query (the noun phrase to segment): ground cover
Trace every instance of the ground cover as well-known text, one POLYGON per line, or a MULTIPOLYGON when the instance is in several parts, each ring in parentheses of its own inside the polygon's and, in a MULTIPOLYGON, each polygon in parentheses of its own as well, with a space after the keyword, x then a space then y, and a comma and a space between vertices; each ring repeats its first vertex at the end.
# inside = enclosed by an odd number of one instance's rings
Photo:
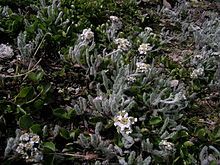
POLYGON ((127 165, 168 164, 214 164, 220 164, 220 110, 219 106, 220 74, 220 29, 219 8, 220 4, 216 1, 168 1, 171 5, 165 5, 157 1, 107 0, 74 0, 42 0, 8 1, 0 0, 0 126, 0 159, 3 164, 119 164, 127 165))

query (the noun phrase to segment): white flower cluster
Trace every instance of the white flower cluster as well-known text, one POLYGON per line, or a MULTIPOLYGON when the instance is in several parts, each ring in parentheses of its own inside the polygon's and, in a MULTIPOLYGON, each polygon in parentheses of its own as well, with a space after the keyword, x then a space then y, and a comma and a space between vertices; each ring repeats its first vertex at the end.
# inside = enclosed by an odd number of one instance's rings
POLYGON ((160 149, 167 152, 175 152, 175 147, 173 143, 169 142, 166 141, 168 140, 162 140, 159 144, 160 149))
POLYGON ((201 55, 195 55, 195 59, 201 60, 205 58, 201 55))
POLYGON ((127 77, 127 81, 130 83, 134 83, 136 81, 136 77, 130 75, 128 76, 127 77))
POLYGON ((143 29, 149 33, 153 31, 153 29, 149 27, 145 27, 145 29, 143 29))
POLYGON ((138 49, 139 53, 142 54, 147 54, 148 51, 152 50, 152 48, 149 43, 144 43, 140 45, 138 49))
POLYGON ((94 37, 94 33, 92 32, 90 28, 88 29, 84 29, 82 34, 80 36, 82 40, 86 40, 86 41, 90 40, 94 37))
POLYGON ((4 44, 1 44, 0 47, 0 60, 3 59, 12 57, 14 55, 13 50, 11 47, 12 46, 8 46, 4 44))
POLYGON ((113 22, 115 22, 119 21, 119 18, 116 16, 110 16, 110 20, 113 22))
POLYGON ((133 125, 136 121, 137 123, 137 118, 132 117, 128 117, 128 113, 126 111, 122 111, 119 115, 114 118, 114 124, 119 134, 120 132, 123 135, 127 135, 131 133, 132 133, 132 127, 131 129, 132 123, 133 125))
POLYGON ((150 71, 151 67, 150 65, 142 62, 137 62, 136 64, 137 68, 136 69, 136 73, 147 73, 145 72, 150 71))
POLYGON ((43 158, 42 152, 39 150, 40 140, 39 136, 35 134, 31 133, 25 133, 21 135, 19 141, 20 142, 17 147, 16 150, 16 152, 22 155, 22 159, 23 158, 28 162, 40 162, 43 158))
POLYGON ((111 25, 110 29, 111 27, 111 31, 112 29, 114 33, 115 32, 121 28, 122 27, 122 23, 117 16, 110 16, 111 25))
POLYGON ((128 49, 131 45, 129 41, 127 39, 121 38, 119 38, 115 40, 115 43, 118 44, 118 49, 121 50, 128 50, 128 49))
POLYGON ((193 71, 191 74, 191 78, 199 78, 197 77, 203 75, 204 71, 204 69, 203 68, 199 68, 194 70, 193 71))

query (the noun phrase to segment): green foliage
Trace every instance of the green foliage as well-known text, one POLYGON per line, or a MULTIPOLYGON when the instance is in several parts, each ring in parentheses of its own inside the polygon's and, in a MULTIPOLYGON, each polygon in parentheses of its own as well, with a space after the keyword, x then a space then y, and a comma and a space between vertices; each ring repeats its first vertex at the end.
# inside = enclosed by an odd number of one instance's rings
POLYGON ((55 109, 54 108, 53 113, 54 115, 60 118, 69 119, 70 119, 72 114, 74 111, 74 109, 72 109, 67 112, 66 110, 59 108, 55 109))
POLYGON ((55 144, 51 142, 45 142, 43 145, 43 146, 45 150, 49 149, 49 151, 55 152, 56 148, 55 149, 55 144))
POLYGON ((41 135, 42 133, 42 129, 40 124, 34 124, 30 127, 30 131, 38 135, 41 135))
POLYGON ((29 129, 32 125, 33 124, 33 120, 31 116, 29 115, 23 115, 23 116, 19 118, 19 125, 21 130, 25 130, 29 129))
POLYGON ((155 125, 159 124, 162 120, 161 117, 152 117, 154 118, 150 119, 149 124, 151 125, 155 125))
POLYGON ((40 82, 38 81, 42 80, 44 74, 45 73, 41 71, 39 72, 34 72, 36 73, 33 72, 29 74, 29 79, 33 81, 40 82))

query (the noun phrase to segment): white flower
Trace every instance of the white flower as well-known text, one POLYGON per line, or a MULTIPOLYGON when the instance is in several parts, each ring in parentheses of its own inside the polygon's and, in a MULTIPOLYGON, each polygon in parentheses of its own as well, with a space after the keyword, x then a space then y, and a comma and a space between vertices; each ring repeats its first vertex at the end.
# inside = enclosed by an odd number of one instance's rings
POLYGON ((162 140, 159 144, 160 149, 165 150, 163 151, 174 152, 175 150, 175 148, 173 147, 175 147, 173 143, 169 142, 166 141, 168 140, 162 140))
POLYGON ((196 74, 197 73, 193 71, 190 76, 192 77, 190 78, 197 78, 199 76, 196 74))
POLYGON ((82 34, 80 35, 81 37, 81 39, 85 40, 89 40, 93 38, 94 37, 94 33, 92 32, 90 28, 88 29, 84 29, 82 34))
POLYGON ((37 135, 33 133, 25 133, 19 137, 21 138, 19 139, 21 143, 19 143, 15 151, 20 154, 21 154, 22 158, 24 158, 26 162, 40 162, 42 160, 43 156, 41 151, 37 148, 39 145, 40 141, 40 137, 37 135))
POLYGON ((60 87, 56 88, 58 89, 58 93, 61 93, 59 94, 64 93, 64 89, 61 89, 60 87))
POLYGON ((150 44, 146 43, 147 44, 141 44, 138 49, 139 53, 142 54, 147 54, 148 51, 152 50, 152 46, 151 48, 150 44))
POLYGON ((170 83, 171 87, 175 87, 179 84, 179 80, 171 80, 170 83))
POLYGON ((116 16, 110 16, 110 20, 114 22, 118 21, 120 19, 116 16))
POLYGON ((199 78, 197 77, 203 75, 204 71, 204 69, 203 68, 199 68, 194 70, 193 71, 191 74, 191 78, 199 78))
POLYGON ((136 81, 136 77, 132 76, 128 75, 130 76, 127 76, 127 81, 131 83, 134 83, 136 81))
POLYGON ((1 44, 0 47, 0 59, 9 58, 13 56, 14 55, 13 50, 11 47, 4 44, 1 44))
POLYGON ((19 144, 16 149, 16 152, 20 154, 23 154, 24 152, 23 148, 24 150, 24 144, 23 143, 19 143, 19 144))
POLYGON ((128 49, 127 45, 123 44, 119 44, 121 45, 118 45, 118 49, 121 50, 128 50, 128 49))
POLYGON ((28 142, 24 144, 25 149, 27 150, 31 150, 34 144, 29 142, 28 142))
POLYGON ((20 141, 29 141, 29 137, 30 138, 28 133, 24 133, 24 134, 20 136, 20 141))
POLYGON ((128 113, 126 111, 122 111, 119 115, 114 118, 114 124, 118 132, 122 134, 123 135, 132 133, 132 128, 131 130, 132 123, 133 125, 136 121, 137 123, 137 118, 132 117, 128 117, 128 113))
POLYGON ((119 30, 122 26, 122 23, 117 16, 110 16, 111 25, 109 27, 109 31, 111 34, 112 35, 116 33, 118 29, 119 30))
POLYGON ((39 143, 40 141, 40 139, 38 135, 32 135, 34 136, 30 139, 30 143, 34 143, 32 144, 36 143, 39 143))
POLYGON ((152 28, 148 27, 145 27, 145 30, 148 32, 152 32, 153 31, 152 28))
POLYGON ((129 45, 129 41, 126 39, 123 38, 119 38, 115 40, 115 43, 118 44, 125 45, 129 45))
POLYGON ((198 68, 197 71, 198 75, 202 75, 204 71, 204 69, 202 68, 198 68))
POLYGON ((144 73, 148 71, 149 71, 151 66, 148 64, 143 63, 141 62, 137 62, 136 64, 137 68, 136 69, 136 73, 144 73))
POLYGON ((22 154, 22 158, 26 159, 26 161, 30 159, 30 157, 26 152, 22 154))
POLYGON ((195 58, 200 60, 204 58, 203 57, 202 55, 195 55, 195 58))
POLYGON ((119 38, 115 40, 115 43, 118 44, 118 49, 123 50, 128 50, 128 49, 131 45, 129 41, 127 39, 121 38, 119 38))

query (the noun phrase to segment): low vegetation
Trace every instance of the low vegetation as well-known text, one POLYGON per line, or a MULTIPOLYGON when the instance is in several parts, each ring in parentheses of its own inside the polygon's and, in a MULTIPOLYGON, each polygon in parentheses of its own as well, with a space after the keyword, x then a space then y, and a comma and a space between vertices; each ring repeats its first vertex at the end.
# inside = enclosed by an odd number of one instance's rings
POLYGON ((220 74, 220 30, 219 3, 214 1, 177 1, 169 6, 164 6, 157 1, 117 0, 23 0, 0 0, 0 144, 0 159, 3 164, 84 164, 106 165, 111 164, 134 165, 162 164, 185 165, 196 164, 209 165, 220 165, 220 110, 219 106, 220 74))

